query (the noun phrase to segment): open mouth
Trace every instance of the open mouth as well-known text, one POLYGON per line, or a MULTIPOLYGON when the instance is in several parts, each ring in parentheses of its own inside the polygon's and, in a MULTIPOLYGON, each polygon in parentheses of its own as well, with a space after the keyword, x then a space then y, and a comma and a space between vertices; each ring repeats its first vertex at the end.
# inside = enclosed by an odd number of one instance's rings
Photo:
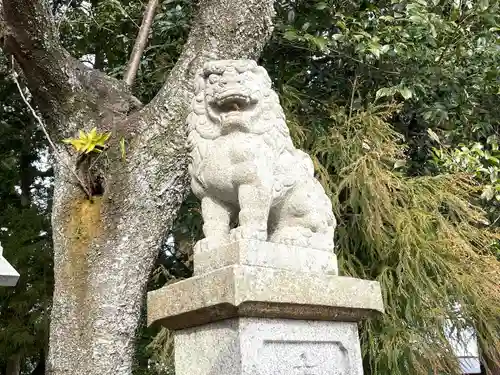
POLYGON ((231 94, 229 95, 225 95, 217 98, 214 102, 216 109, 219 113, 239 112, 247 110, 252 106, 252 102, 250 97, 245 95, 235 94, 231 94))
POLYGON ((209 109, 207 113, 210 118, 224 127, 226 127, 232 124, 243 123, 247 121, 248 114, 253 112, 257 109, 258 99, 256 98, 252 98, 252 96, 241 92, 241 90, 227 90, 224 92, 220 92, 210 98, 207 109, 209 109))

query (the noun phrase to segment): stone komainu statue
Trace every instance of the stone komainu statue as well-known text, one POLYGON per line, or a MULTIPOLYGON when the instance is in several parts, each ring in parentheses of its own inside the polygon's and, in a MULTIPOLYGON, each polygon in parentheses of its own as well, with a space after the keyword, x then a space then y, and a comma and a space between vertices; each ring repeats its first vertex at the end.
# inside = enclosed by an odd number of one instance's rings
POLYGON ((201 247, 211 249, 233 240, 253 239, 333 251, 333 236, 336 223, 333 215, 331 202, 314 176, 313 164, 309 156, 293 146, 278 97, 271 87, 271 81, 265 69, 259 66, 253 60, 220 60, 206 63, 195 79, 195 95, 192 105, 192 110, 187 119, 189 132, 188 139, 191 155, 190 171, 193 193, 201 199, 205 239, 199 242, 201 247), (229 225, 238 214, 238 226, 232 230, 229 225))

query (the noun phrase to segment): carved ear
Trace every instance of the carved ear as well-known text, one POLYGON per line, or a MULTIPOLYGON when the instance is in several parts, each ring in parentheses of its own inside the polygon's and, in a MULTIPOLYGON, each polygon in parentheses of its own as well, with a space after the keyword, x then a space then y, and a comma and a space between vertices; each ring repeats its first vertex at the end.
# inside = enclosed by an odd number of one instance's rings
POLYGON ((258 66, 256 61, 254 60, 234 60, 234 65, 238 73, 243 73, 247 71, 255 71, 256 67, 258 66))
POLYGON ((208 139, 214 139, 220 136, 220 128, 207 117, 205 97, 205 77, 202 68, 197 73, 194 80, 194 96, 192 100, 191 108, 192 112, 188 116, 187 121, 188 125, 188 129, 190 132, 195 131, 203 138, 208 139))
POLYGON ((253 70, 255 74, 256 74, 260 77, 261 77, 266 86, 271 87, 272 82, 270 78, 266 69, 261 66, 258 66, 253 70))
POLYGON ((199 94, 199 93, 204 91, 205 82, 204 78, 203 69, 199 69, 196 74, 194 81, 194 91, 195 95, 199 94))
POLYGON ((195 128, 197 121, 197 117, 196 113, 192 112, 190 112, 187 117, 186 121, 188 132, 191 133, 195 128))
POLYGON ((206 115, 205 102, 204 93, 205 92, 201 91, 196 94, 192 100, 192 104, 191 107, 193 112, 200 116, 204 116, 206 115))
POLYGON ((205 78, 203 73, 203 69, 199 69, 197 73, 194 80, 194 96, 192 100, 191 107, 192 111, 198 115, 201 116, 205 115, 205 78))

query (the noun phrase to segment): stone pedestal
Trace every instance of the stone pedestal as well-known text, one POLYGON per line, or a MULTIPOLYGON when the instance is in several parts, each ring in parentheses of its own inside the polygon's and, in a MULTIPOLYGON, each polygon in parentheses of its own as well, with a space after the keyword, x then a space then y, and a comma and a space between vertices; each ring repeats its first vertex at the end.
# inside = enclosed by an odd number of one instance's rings
POLYGON ((211 323, 201 327, 195 327, 177 331, 175 335, 175 351, 176 375, 233 375, 237 374, 252 375, 285 375, 304 374, 325 375, 362 375, 361 358, 358 336, 357 323, 332 322, 324 321, 254 318, 239 317, 211 323))
POLYGON ((148 321, 175 330, 175 357, 176 375, 300 375, 363 375, 357 325, 357 321, 384 311, 381 293, 378 282, 338 276, 336 258, 334 253, 257 241, 239 241, 212 251, 206 251, 196 248, 194 256, 195 276, 152 292, 148 293, 148 321))

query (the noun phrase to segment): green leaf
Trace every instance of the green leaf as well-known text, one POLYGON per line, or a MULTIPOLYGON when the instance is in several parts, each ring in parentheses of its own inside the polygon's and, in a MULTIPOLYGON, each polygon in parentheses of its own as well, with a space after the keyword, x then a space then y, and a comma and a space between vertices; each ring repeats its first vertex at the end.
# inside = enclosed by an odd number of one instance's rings
POLYGON ((458 19, 460 16, 460 10, 458 8, 454 7, 452 10, 450 17, 451 20, 454 21, 458 20, 458 19))
POLYGON ((431 139, 438 143, 440 143, 440 141, 439 137, 432 129, 428 128, 427 131, 428 134, 431 139))
POLYGON ((85 153, 89 153, 93 150, 94 150, 96 145, 94 144, 89 144, 85 151, 85 153))
POLYGON ((487 160, 493 163, 493 164, 500 165, 500 161, 499 159, 495 157, 490 155, 490 156, 487 157, 487 160))
POLYGON ((91 140, 95 139, 97 135, 97 128, 95 127, 93 128, 92 128, 88 135, 91 140))
POLYGON ((387 53, 390 49, 391 46, 387 44, 385 45, 383 45, 380 49, 381 53, 383 54, 387 53))
POLYGON ((318 10, 322 10, 328 7, 328 6, 325 2, 321 2, 317 4, 316 4, 315 8, 318 10))
POLYGON ((346 30, 347 27, 346 26, 345 22, 341 21, 337 21, 336 24, 337 27, 342 30, 346 30))
POLYGON ((394 17, 390 16, 383 16, 379 17, 379 19, 385 21, 390 22, 394 21, 394 17))
POLYGON ((479 0, 479 9, 482 11, 484 11, 488 9, 489 5, 489 0, 479 0))
POLYGON ((383 97, 393 96, 395 92, 395 90, 392 86, 391 88, 382 88, 376 91, 376 100, 383 97))
POLYGON ((405 166, 407 162, 405 161, 407 160, 397 160, 394 164, 394 169, 398 169, 405 166))
POLYGON ((405 100, 410 99, 413 95, 412 91, 408 88, 407 87, 403 87, 403 88, 398 90, 401 95, 402 95, 405 100))
POLYGON ((490 201, 495 195, 495 189, 490 185, 486 185, 480 197, 483 199, 490 201))
POLYGON ((63 139, 62 142, 67 144, 71 144, 75 148, 77 152, 83 152, 87 154, 93 151, 99 152, 103 151, 96 148, 96 146, 105 147, 105 142, 111 137, 111 132, 105 133, 98 133, 97 129, 95 126, 87 135, 83 130, 79 130, 79 138, 75 138, 63 139))
POLYGON ((105 142, 110 138, 111 134, 111 132, 107 133, 102 134, 96 138, 95 142, 97 146, 98 145, 103 147, 105 146, 105 142))
POLYGON ((126 152, 125 143, 125 139, 122 137, 120 140, 120 144, 121 156, 124 161, 126 158, 126 152))
POLYGON ((419 24, 423 23, 425 21, 421 16, 413 15, 414 16, 410 16, 409 19, 411 22, 419 24))
POLYGON ((293 30, 287 30, 283 35, 284 38, 291 41, 299 39, 299 35, 293 30))
POLYGON ((84 150, 86 146, 86 142, 78 139, 77 139, 72 142, 72 145, 75 147, 76 151, 80 152, 84 151, 84 150))
POLYGON ((380 57, 381 49, 379 44, 377 43, 370 43, 369 47, 369 51, 378 59, 380 57))
POLYGON ((309 39, 320 51, 324 51, 326 49, 328 42, 326 38, 322 37, 313 37, 309 39))
POLYGON ((491 147, 492 152, 493 151, 497 151, 499 150, 498 141, 497 137, 494 134, 493 136, 489 136, 487 139, 487 145, 488 143, 491 147))

